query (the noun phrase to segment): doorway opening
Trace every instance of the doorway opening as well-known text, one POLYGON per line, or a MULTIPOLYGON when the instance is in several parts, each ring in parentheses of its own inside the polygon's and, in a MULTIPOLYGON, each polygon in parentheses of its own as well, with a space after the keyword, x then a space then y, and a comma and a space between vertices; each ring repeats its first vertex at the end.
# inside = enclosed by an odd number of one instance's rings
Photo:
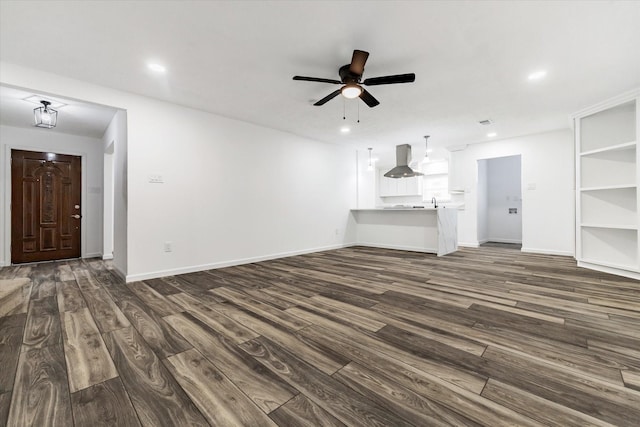
POLYGON ((19 150, 11 150, 11 260, 13 264, 75 258, 81 257, 81 211, 82 166, 81 157, 47 152, 39 152, 19 150))
POLYGON ((510 156, 478 160, 477 221, 477 236, 479 245, 518 249, 522 248, 522 202, 521 179, 521 155, 510 156))

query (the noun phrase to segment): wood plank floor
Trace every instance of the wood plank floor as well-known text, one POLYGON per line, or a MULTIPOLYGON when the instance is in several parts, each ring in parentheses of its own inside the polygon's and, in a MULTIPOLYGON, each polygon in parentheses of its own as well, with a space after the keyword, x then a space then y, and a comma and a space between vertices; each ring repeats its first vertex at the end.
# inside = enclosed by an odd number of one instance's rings
POLYGON ((111 273, 109 264, 98 260, 77 260, 0 268, 0 426, 279 426, 541 426, 637 426, 640 419, 640 282, 578 268, 572 258, 526 254, 497 244, 476 249, 464 249, 444 257, 408 252, 356 247, 126 284, 111 273))

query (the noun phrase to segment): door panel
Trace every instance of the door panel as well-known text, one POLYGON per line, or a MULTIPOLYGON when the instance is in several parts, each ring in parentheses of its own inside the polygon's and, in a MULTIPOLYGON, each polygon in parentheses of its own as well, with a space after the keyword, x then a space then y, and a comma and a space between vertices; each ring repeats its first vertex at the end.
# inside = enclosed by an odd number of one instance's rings
POLYGON ((81 187, 81 157, 73 156, 16 150, 12 150, 12 244, 11 253, 12 263, 31 262, 80 257, 81 219, 73 217, 80 214, 80 209, 81 187))

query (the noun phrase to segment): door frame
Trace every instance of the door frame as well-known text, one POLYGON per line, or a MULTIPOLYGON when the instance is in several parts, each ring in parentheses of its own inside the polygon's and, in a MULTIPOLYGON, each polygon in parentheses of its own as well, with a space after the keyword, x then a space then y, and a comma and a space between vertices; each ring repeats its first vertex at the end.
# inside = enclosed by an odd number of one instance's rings
POLYGON ((1 243, 4 247, 5 260, 0 260, 0 266, 7 266, 11 265, 11 222, 12 218, 11 207, 11 195, 12 191, 11 184, 11 150, 21 150, 41 152, 54 152, 58 154, 77 156, 81 158, 81 226, 81 257, 85 258, 87 254, 86 249, 87 207, 86 209, 87 193, 87 153, 68 150, 48 150, 40 146, 14 144, 7 142, 5 146, 4 159, 4 185, 1 189, 5 201, 4 224, 2 225, 4 232, 4 237, 1 243))

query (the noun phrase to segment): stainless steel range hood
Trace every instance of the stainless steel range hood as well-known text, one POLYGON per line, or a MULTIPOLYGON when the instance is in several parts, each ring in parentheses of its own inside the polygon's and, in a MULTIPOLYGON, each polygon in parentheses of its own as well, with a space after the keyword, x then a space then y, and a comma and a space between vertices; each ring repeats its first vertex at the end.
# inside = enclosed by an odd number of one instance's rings
POLYGON ((411 160, 411 145, 409 144, 396 145, 396 167, 395 167, 383 175, 386 177, 395 178, 401 178, 418 176, 422 176, 423 174, 419 172, 413 170, 408 166, 411 160))

